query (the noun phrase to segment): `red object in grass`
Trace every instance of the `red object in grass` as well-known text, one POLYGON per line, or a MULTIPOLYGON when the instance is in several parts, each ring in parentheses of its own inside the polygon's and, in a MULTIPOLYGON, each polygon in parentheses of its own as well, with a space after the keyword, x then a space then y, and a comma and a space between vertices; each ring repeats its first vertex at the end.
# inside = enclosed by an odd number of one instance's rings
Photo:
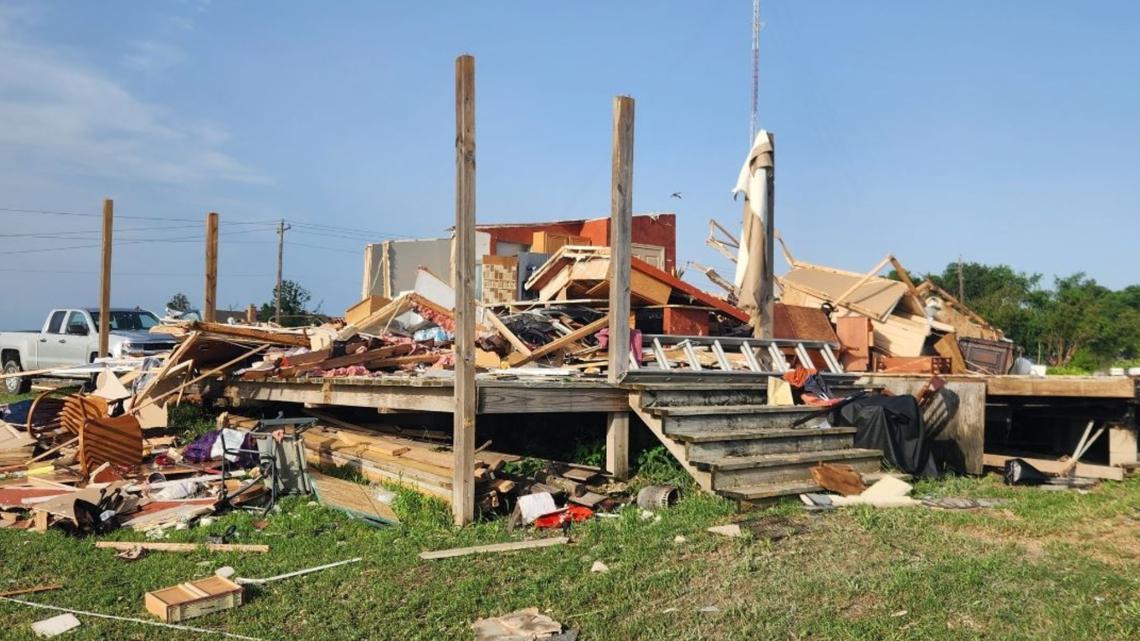
POLYGON ((594 513, 591 509, 583 506, 575 505, 570 505, 565 509, 539 517, 534 522, 535 528, 546 529, 553 529, 562 527, 563 523, 567 521, 574 522, 579 522, 584 521, 593 517, 594 513))

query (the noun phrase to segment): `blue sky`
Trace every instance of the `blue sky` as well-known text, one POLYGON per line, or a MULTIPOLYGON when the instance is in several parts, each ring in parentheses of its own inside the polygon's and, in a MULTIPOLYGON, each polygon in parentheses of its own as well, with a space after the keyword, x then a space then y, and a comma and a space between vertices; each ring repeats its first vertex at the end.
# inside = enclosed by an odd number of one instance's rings
MULTIPOLYGON (((0 327, 37 325, 48 307, 96 302, 98 283, 97 217, 4 212, 5 208, 96 214, 105 195, 115 198, 120 243, 115 250, 114 304, 159 308, 178 290, 199 303, 202 287, 201 221, 210 209, 222 213, 219 304, 238 307, 270 298, 276 248, 271 220, 283 217, 297 224, 287 235, 285 274, 310 289, 325 311, 338 314, 359 295, 363 243, 393 237, 442 235, 453 219, 454 57, 469 51, 477 60, 478 219, 495 222, 601 216, 608 214, 611 99, 624 92, 637 99, 634 210, 673 211, 679 216, 679 256, 732 271, 703 241, 709 216, 737 229, 741 210, 729 194, 748 146, 751 2, 420 3, 204 2, 0 2, 0 273, 7 295, 0 297, 0 327)), ((1084 271, 1111 287, 1140 282, 1140 264, 1134 258, 1140 197, 1140 83, 1136 82, 1138 4, 1125 2, 804 2, 765 0, 763 12, 760 125, 777 133, 777 224, 798 259, 862 271, 891 251, 914 271, 937 271, 959 256, 1047 275, 1084 271)))

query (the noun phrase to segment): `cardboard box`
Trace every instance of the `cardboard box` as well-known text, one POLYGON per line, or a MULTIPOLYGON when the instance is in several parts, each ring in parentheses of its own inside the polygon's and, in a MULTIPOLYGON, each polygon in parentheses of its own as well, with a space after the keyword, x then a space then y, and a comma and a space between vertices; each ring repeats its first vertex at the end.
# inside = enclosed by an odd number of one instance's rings
POLYGON ((177 622, 240 606, 243 598, 243 586, 219 576, 213 576, 184 583, 170 587, 145 593, 145 605, 147 610, 165 622, 177 622))

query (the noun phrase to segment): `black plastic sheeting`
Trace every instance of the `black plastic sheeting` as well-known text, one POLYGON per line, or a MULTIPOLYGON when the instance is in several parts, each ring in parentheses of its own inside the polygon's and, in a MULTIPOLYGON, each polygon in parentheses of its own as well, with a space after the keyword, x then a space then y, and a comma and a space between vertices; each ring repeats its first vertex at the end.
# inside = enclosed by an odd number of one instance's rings
POLYGON ((854 443, 855 447, 881 450, 884 454, 884 458, 894 467, 917 478, 940 476, 940 468, 935 459, 932 448, 933 436, 924 423, 916 398, 910 395, 885 396, 877 395, 857 399, 843 405, 838 410, 840 423, 855 427, 857 431, 854 443))

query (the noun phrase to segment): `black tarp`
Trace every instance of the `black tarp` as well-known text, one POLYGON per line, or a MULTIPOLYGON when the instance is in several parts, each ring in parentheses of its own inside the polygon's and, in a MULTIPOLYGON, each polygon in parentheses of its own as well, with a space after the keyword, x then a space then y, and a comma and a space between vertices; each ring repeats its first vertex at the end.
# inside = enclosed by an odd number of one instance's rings
POLYGON ((916 398, 910 395, 899 395, 895 396, 875 395, 857 399, 843 405, 838 410, 838 424, 854 426, 857 430, 854 443, 855 447, 881 450, 888 462, 897 469, 917 477, 938 477, 940 473, 932 451, 933 438, 924 423, 916 398))

